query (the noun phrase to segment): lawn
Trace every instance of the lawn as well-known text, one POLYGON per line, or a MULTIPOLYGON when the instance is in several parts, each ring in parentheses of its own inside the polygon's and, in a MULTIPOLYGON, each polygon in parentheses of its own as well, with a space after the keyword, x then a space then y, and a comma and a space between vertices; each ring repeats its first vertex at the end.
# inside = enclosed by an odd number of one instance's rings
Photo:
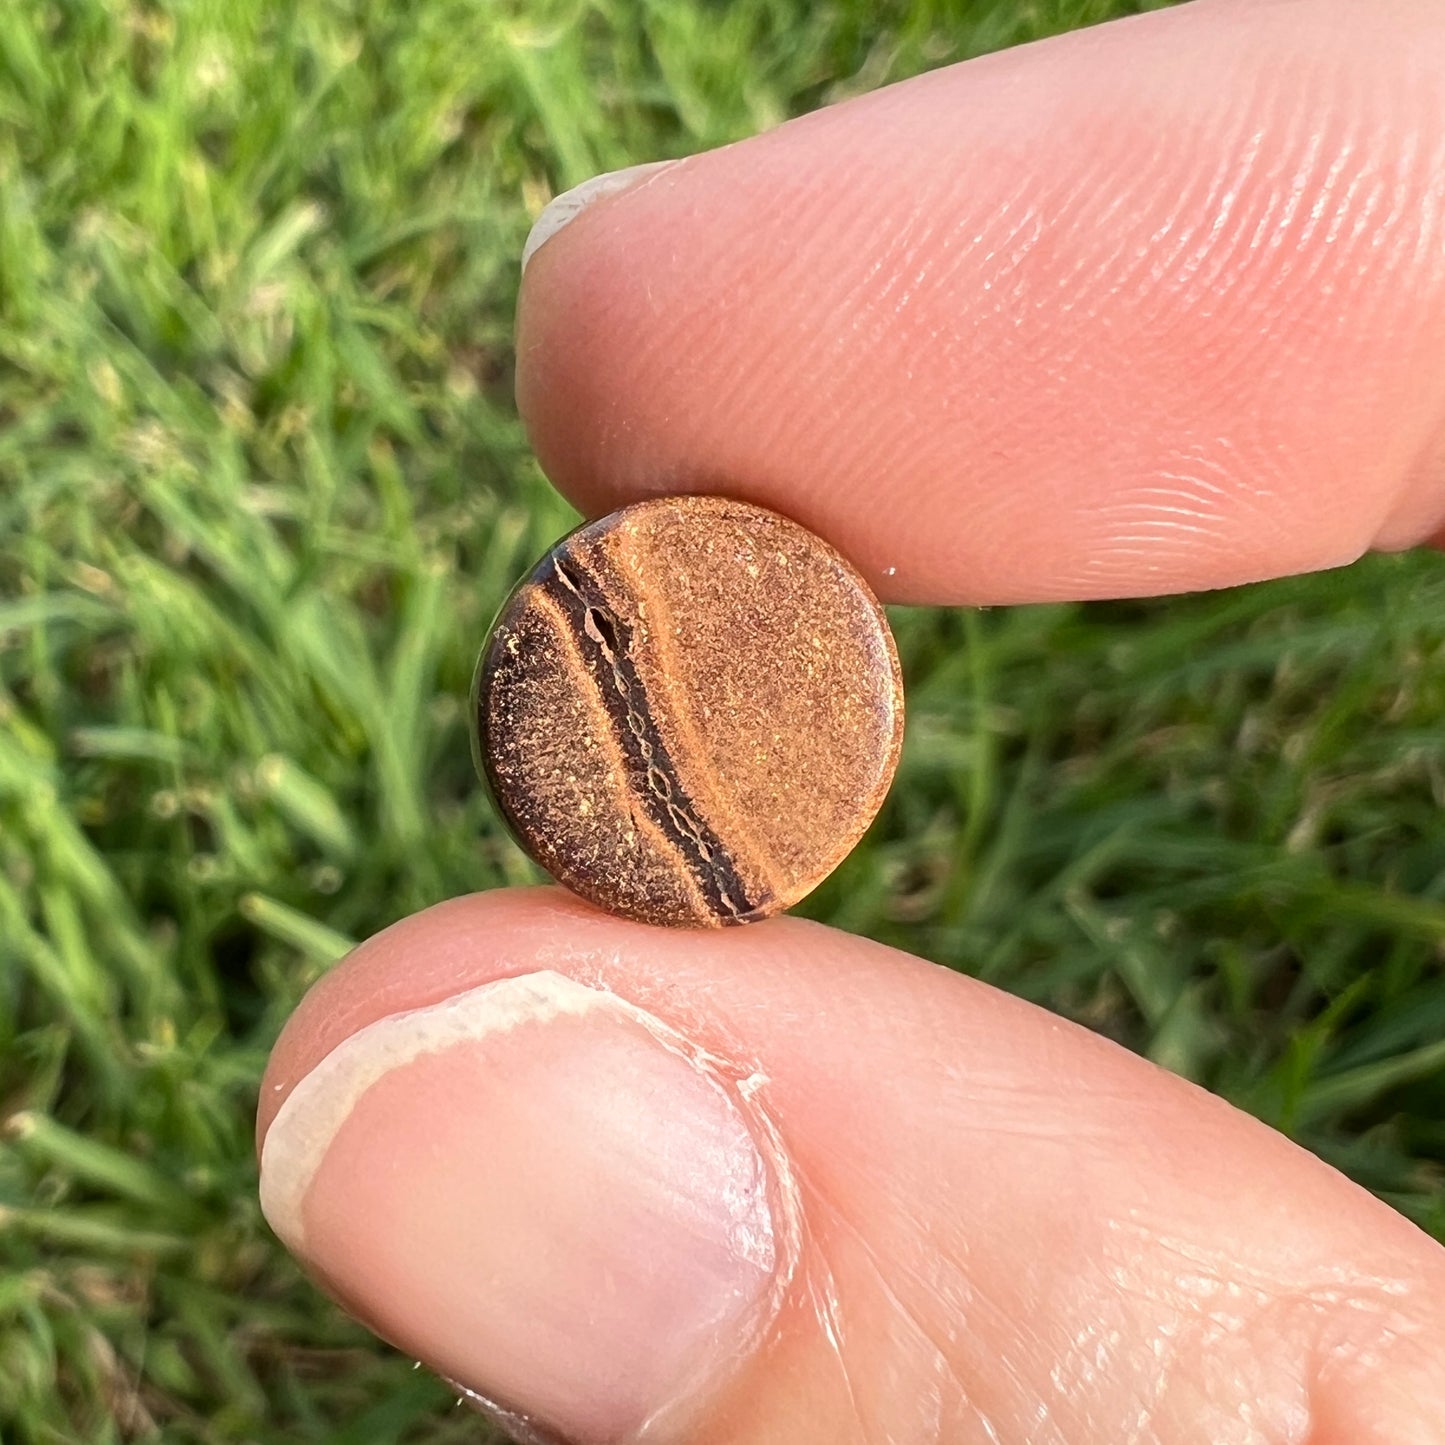
MULTIPOLYGON (((474 1441, 478 1425, 441 1384, 366 1338, 302 1280, 260 1220, 250 1142, 256 1086, 271 1041, 305 988, 355 940, 436 899, 533 878, 474 783, 464 717, 469 674, 488 619, 515 577, 572 519, 531 461, 511 400, 510 331, 522 239, 547 196, 603 168, 710 147, 917 70, 1142 7, 1103 0, 169 0, 8 0, 0 45, 0 1439, 10 1443, 474 1441)), ((1445 1238, 1445 557, 1371 559, 1331 575, 1155 603, 894 614, 910 698, 910 731, 897 786, 866 843, 802 911, 978 975, 1098 1029, 1253 1110, 1445 1238)))

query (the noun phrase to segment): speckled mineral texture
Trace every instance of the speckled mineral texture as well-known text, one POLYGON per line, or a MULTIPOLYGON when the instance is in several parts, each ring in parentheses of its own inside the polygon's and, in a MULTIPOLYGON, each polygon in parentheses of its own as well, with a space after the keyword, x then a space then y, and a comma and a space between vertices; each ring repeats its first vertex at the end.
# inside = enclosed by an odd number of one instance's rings
POLYGON ((479 764, 500 810, 529 854, 568 887, 610 911, 660 925, 713 926, 759 919, 794 904, 836 867, 875 817, 896 765, 904 715, 897 657, 883 612, 857 573, 826 543, 779 515, 720 497, 650 499, 583 527, 562 540, 518 587, 503 609, 479 661, 474 701, 479 764))

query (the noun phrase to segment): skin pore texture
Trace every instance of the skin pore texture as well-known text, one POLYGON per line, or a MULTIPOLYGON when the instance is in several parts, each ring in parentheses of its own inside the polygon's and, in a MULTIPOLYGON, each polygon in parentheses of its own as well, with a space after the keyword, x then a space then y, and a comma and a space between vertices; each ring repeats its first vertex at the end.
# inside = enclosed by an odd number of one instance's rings
MULTIPOLYGON (((1445 1445, 1445 1251, 1399 1215, 1254 1119, 1088 1032, 976 982, 864 940, 787 918, 714 933, 664 931, 607 917, 556 890, 506 891, 444 903, 371 939, 311 991, 279 1042, 263 1087, 260 1133, 267 1215, 325 1289, 387 1338, 498 1407, 532 1439, 733 1445, 1445 1445)), ((1342 564, 1367 550, 1438 538, 1445 519, 1445 13, 1433 0, 1200 0, 936 73, 597 192, 529 255, 519 315, 518 398, 547 474, 593 515, 657 491, 724 490, 796 518, 839 548, 888 601, 992 603, 1164 593, 1342 564)))

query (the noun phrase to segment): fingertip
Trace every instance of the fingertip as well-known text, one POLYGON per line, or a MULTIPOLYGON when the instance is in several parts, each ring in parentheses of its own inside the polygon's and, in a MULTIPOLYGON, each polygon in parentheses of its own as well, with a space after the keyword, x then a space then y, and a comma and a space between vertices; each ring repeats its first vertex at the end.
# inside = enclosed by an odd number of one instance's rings
POLYGON ((263 1078, 258 1106, 257 1141, 261 1148, 272 1121, 299 1082, 343 1041, 377 1020, 438 1004, 464 990, 538 968, 539 962, 565 953, 567 941, 603 915, 562 889, 547 887, 497 890, 455 898, 404 918, 368 938, 315 983, 291 1015, 272 1050, 263 1078))
POLYGON ((1445 26, 1430 6, 1183 5, 934 73, 685 162, 575 221, 533 261, 519 312, 519 400, 546 473, 589 513, 658 491, 725 491, 791 515, 835 543, 887 601, 974 603, 1169 593, 1339 565, 1374 545, 1412 546, 1436 531, 1445 508, 1445 472, 1418 459, 1437 455, 1444 403, 1435 362, 1445 344, 1445 252, 1439 247, 1445 144, 1433 75, 1445 61, 1445 26))
POLYGON ((595 176, 554 197, 543 209, 534 223, 523 247, 520 264, 524 277, 530 262, 546 243, 599 202, 635 187, 645 179, 678 162, 665 160, 634 165, 595 176))
POLYGON ((442 1001, 379 1018, 346 1037, 302 1078, 272 1120, 262 1148, 261 1197, 266 1216, 293 1252, 331 1283, 370 1326, 512 1418, 529 1420, 577 1441, 615 1441, 694 1410, 718 1379, 731 1373, 772 1319, 791 1244, 789 1203, 747 1093, 674 1031, 612 994, 548 969, 481 983, 442 1001))
POLYGON ((550 888, 461 898, 401 922, 361 947, 310 994, 277 1050, 263 1150, 262 1199, 279 1232, 346 1306, 390 1340, 505 1412, 581 1442, 908 1439, 989 1420, 1006 1439, 1049 1417, 1073 1438, 1112 1438, 1132 1427, 1141 1391, 1150 1392, 1161 1441, 1224 1428, 1247 1403, 1266 1419, 1333 1429, 1355 1385, 1404 1431, 1409 1403, 1445 1389, 1430 1365, 1394 1352, 1393 1338, 1439 1331, 1440 1250, 1384 1206, 1253 1120, 1089 1033, 979 984, 863 940, 788 918, 723 931, 664 930, 612 919, 550 888), (1324 1388, 1322 1358, 1357 1361, 1373 1351, 1390 1364, 1378 1382, 1351 1366, 1324 1388), (1189 1344, 1161 1387, 1152 1340, 1189 1344))

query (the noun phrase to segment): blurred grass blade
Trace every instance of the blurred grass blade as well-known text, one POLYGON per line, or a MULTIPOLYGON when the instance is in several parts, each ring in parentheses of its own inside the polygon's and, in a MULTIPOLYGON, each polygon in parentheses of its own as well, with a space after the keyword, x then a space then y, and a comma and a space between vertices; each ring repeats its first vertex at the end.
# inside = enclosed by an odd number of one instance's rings
POLYGON ((316 964, 329 965, 349 953, 355 946, 353 941, 283 903, 260 894, 252 893, 242 897, 239 907, 242 916, 272 937, 301 953, 316 964))
POLYGON ((1386 1093, 1403 1085, 1437 1076, 1445 1069, 1445 1039, 1407 1053, 1359 1067, 1342 1074, 1320 1078, 1304 1091, 1299 1112, 1300 1123, 1313 1123, 1325 1114, 1357 1110, 1378 1101, 1386 1093))
POLYGON ((25 1158, 58 1169, 75 1180, 124 1199, 163 1211, 185 1215, 194 1213, 192 1202, 183 1190, 153 1167, 131 1154, 75 1132, 41 1113, 25 1112, 12 1116, 5 1124, 4 1134, 25 1158))
POLYGON ((100 1209, 22 1208, 0 1205, 0 1243, 9 1234, 23 1234, 44 1243, 62 1248, 94 1251, 100 1254, 134 1260, 150 1257, 158 1259, 181 1257, 190 1251, 191 1245, 184 1235, 139 1229, 116 1217, 112 1211, 100 1209))
POLYGON ((286 817, 290 823, 315 842, 319 848, 340 862, 351 862, 358 853, 358 839, 349 818, 333 794, 292 760, 282 754, 272 754, 262 760, 256 770, 257 781, 262 791, 286 817))

